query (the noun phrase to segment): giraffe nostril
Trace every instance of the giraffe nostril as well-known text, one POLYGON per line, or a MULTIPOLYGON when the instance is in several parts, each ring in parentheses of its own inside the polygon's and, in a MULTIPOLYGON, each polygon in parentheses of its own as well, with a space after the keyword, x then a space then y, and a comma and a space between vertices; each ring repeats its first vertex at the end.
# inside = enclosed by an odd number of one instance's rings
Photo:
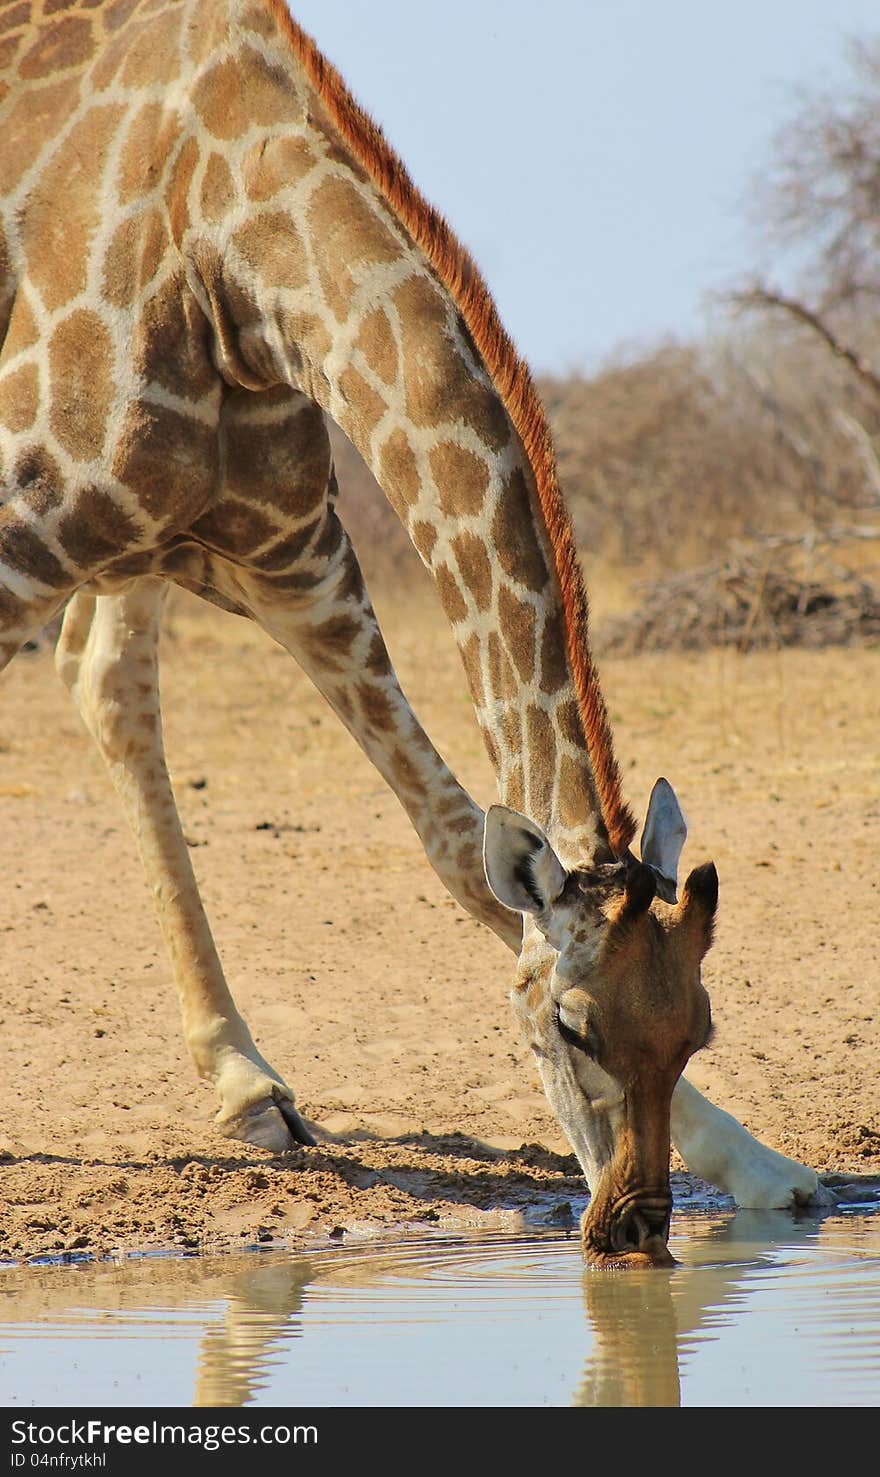
POLYGON ((668 1240, 671 1212, 667 1205, 635 1205, 623 1213, 612 1226, 611 1237, 613 1248, 617 1252, 639 1251, 660 1241, 664 1243, 668 1240))

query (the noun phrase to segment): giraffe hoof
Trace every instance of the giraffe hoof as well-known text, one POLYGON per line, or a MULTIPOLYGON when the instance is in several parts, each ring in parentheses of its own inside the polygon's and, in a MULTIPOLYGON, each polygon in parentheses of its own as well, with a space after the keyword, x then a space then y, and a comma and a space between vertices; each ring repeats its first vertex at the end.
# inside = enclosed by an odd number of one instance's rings
POLYGON ((794 1208, 830 1208, 836 1206, 841 1198, 833 1189, 825 1185, 820 1178, 814 1189, 805 1192, 794 1188, 794 1208))
POLYGON ((225 1136, 277 1154, 288 1152, 303 1145, 313 1145, 317 1142, 290 1100, 272 1096, 253 1104, 238 1114, 218 1120, 219 1131, 225 1136))

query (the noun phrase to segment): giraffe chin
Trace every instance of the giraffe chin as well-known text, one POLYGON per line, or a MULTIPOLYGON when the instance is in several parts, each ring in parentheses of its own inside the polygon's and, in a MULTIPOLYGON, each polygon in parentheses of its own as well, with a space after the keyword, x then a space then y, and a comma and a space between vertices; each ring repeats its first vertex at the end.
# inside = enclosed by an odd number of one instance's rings
POLYGON ((588 1208, 581 1222, 581 1236, 584 1259, 588 1265, 609 1269, 671 1268, 677 1264, 668 1247, 671 1201, 667 1194, 659 1191, 655 1195, 638 1198, 631 1196, 619 1202, 614 1212, 609 1215, 606 1204, 597 1199, 595 1207, 588 1208))

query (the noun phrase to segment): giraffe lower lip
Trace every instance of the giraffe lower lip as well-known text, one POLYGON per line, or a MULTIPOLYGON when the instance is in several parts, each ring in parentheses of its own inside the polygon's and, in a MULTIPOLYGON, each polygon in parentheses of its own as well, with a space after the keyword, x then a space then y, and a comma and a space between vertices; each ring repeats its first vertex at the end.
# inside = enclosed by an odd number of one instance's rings
POLYGON ((657 1247, 623 1252, 609 1252, 585 1251, 585 1261, 591 1266, 608 1270, 668 1269, 679 1265, 665 1244, 661 1242, 657 1247))

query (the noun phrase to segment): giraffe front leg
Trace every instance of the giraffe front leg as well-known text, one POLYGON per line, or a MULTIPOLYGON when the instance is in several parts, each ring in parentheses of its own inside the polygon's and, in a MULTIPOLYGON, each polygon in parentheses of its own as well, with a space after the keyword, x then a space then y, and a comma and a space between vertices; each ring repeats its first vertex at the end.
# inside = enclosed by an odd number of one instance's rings
POLYGON ((223 1134, 275 1152, 315 1141, 296 1109, 292 1092, 259 1052, 229 992, 201 900, 177 810, 164 755, 158 682, 158 634, 166 586, 157 579, 140 579, 119 594, 97 597, 78 593, 67 611, 55 663, 106 763, 139 848, 171 960, 181 1010, 184 1038, 199 1076, 211 1082, 221 1099, 216 1121, 223 1134))
POLYGON ((730 1114, 716 1107, 682 1076, 677 1084, 672 1101, 672 1141, 691 1172, 731 1194, 741 1208, 768 1209, 831 1205, 837 1203, 833 1192, 821 1184, 816 1172, 759 1142, 730 1114))

